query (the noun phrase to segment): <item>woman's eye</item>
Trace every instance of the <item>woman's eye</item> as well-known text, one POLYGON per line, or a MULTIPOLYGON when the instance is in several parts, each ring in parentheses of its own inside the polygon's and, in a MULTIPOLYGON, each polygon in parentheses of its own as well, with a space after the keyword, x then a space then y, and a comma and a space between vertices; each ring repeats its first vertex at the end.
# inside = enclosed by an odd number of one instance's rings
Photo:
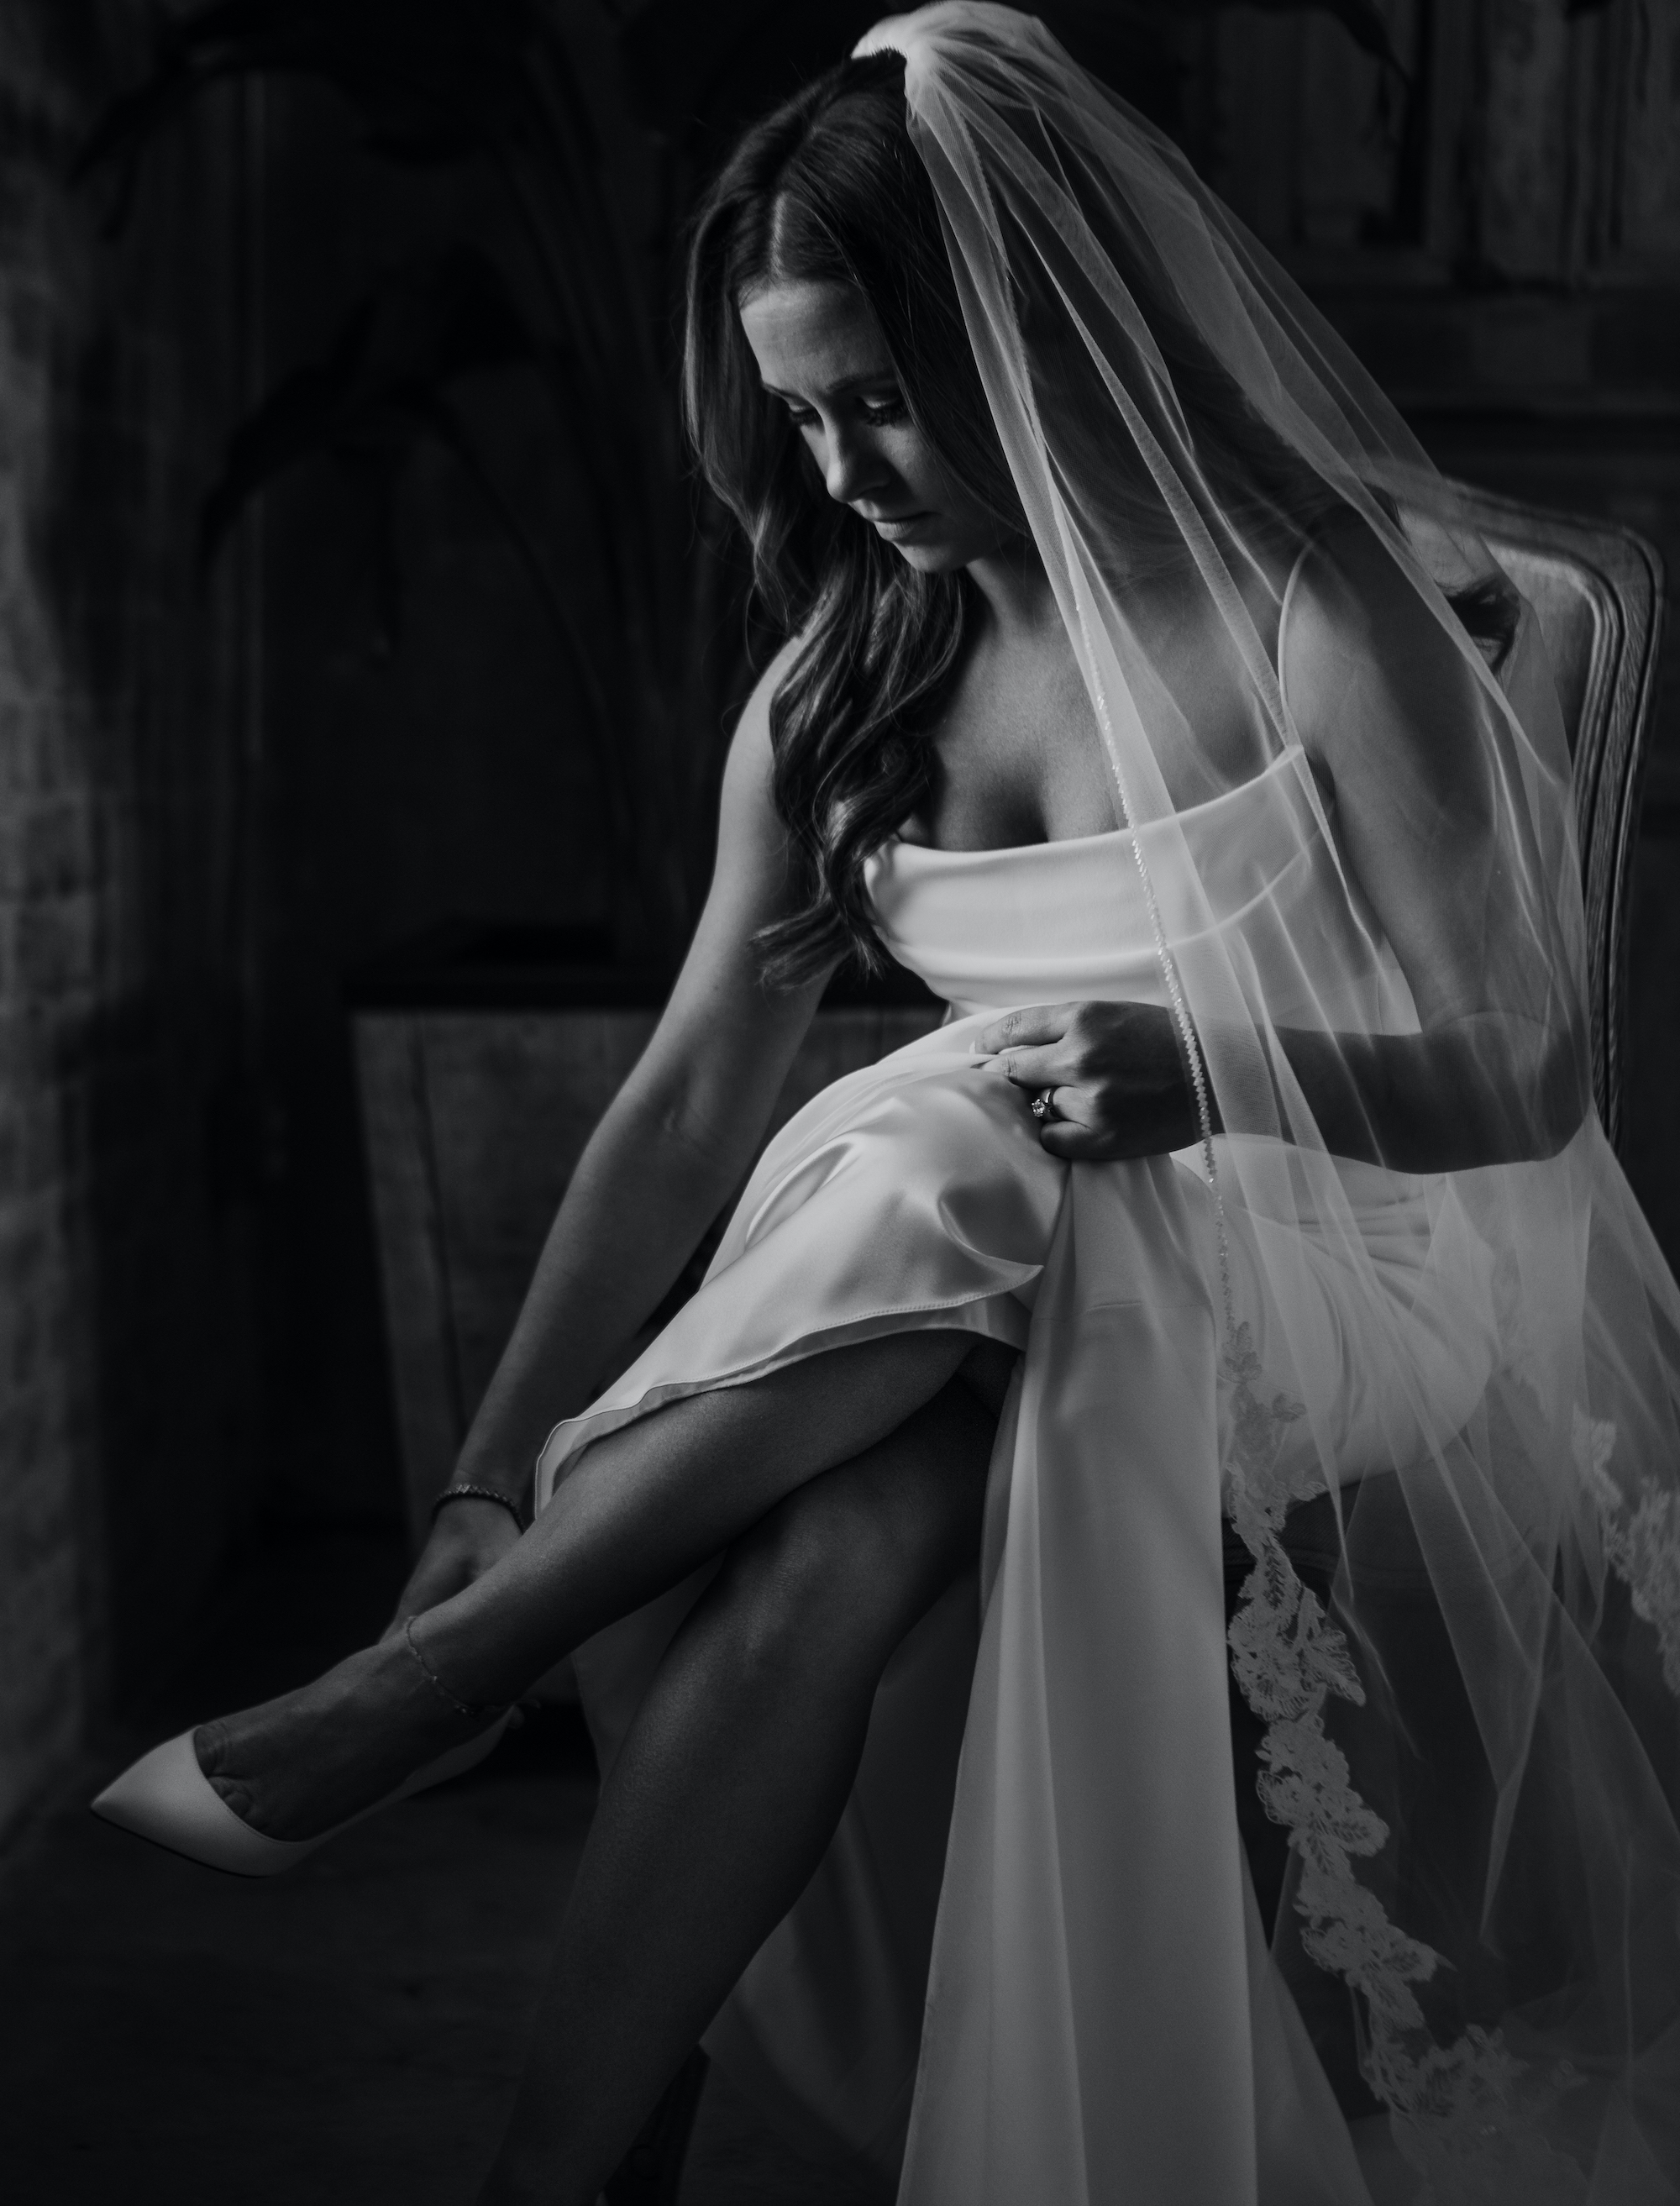
POLYGON ((890 398, 861 404, 861 410, 865 422, 870 426, 886 426, 900 423, 908 417, 908 409, 901 396, 895 395, 890 398))

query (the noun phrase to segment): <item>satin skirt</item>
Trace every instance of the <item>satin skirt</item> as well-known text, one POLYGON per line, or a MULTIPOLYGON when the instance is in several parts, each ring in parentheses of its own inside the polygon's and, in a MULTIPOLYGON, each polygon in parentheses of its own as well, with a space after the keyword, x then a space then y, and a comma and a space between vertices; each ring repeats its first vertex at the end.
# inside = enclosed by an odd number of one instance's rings
MULTIPOLYGON (((1066 1166, 1042 1150, 1022 1094, 968 1050, 984 1014, 945 1027, 818 1095, 767 1147, 698 1293, 601 1398, 553 1433, 539 1461, 539 1505, 593 1440, 688 1393, 739 1383, 838 1344, 915 1327, 970 1331, 1021 1351, 991 1460, 982 1566, 912 1631, 883 1678, 854 1793, 816 1877, 751 1964, 707 2036, 708 2048, 784 2135, 914 2206, 1364 2206, 1368 2197, 1344 2116, 1263 1934, 1241 1841, 1233 1784, 1221 1518, 1235 1427, 1254 1406, 1301 1394, 1331 1405, 1334 1431, 1299 1435, 1303 1458, 1328 1446, 1348 1478, 1392 1455, 1420 1383, 1437 1418, 1469 1416, 1493 1356, 1492 1264, 1446 1183, 1335 1170, 1360 1227, 1367 1292, 1349 1295, 1342 1244, 1296 1205, 1288 1225, 1225 1203, 1223 1258, 1206 1167, 1194 1153, 1120 1165, 1066 1166), (1222 1268, 1252 1351, 1242 1401, 1219 1353, 1222 1268), (1372 1269, 1383 1287, 1382 1355, 1361 1333, 1372 1269), (1397 1326, 1411 1361, 1405 1387, 1385 1386, 1397 1326), (1264 1282, 1290 1280, 1288 1311, 1264 1282)), ((611 1765, 669 1639, 704 1583, 705 1572, 586 1644, 575 1665, 603 1767, 611 1765)))

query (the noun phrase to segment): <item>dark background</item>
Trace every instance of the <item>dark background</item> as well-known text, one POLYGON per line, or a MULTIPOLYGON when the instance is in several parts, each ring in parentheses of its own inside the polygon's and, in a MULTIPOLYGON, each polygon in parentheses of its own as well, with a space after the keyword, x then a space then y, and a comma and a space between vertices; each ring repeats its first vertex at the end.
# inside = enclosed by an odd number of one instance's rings
MULTIPOLYGON (((92 119, 146 68, 150 10, 138 0, 0 0, 0 1834, 20 1821, 104 1711, 133 1699, 173 1660, 231 1557, 283 1525, 396 1523, 397 1471, 343 990, 366 960, 450 915, 540 926, 613 924, 616 881, 572 671, 516 560, 447 456, 426 453, 400 488, 401 623, 384 637, 366 503, 326 465, 277 485, 202 581, 194 563, 197 511, 231 426, 277 374, 322 352, 359 287, 443 220, 479 220, 470 178, 397 174, 367 158, 342 102, 312 86, 229 89, 200 105, 157 146, 122 235, 102 235, 105 196, 65 183, 92 119)), ((1078 52, 1175 133, 1208 178, 1304 282, 1452 474, 1523 498, 1630 522, 1680 563, 1680 8, 1676 0, 1397 0, 1305 8, 1093 4, 1043 10, 1078 52), (1369 49, 1374 16, 1409 72, 1404 82, 1369 49)), ((875 11, 811 3, 596 8, 563 10, 593 57, 625 218, 658 289, 682 203, 737 122, 844 48, 875 11)), ((1659 681, 1637 891, 1626 1161, 1671 1258, 1680 1254, 1680 1197, 1669 1100, 1680 1054, 1680 705, 1672 645, 1659 681)), ((517 373, 470 393, 474 424, 547 515, 563 569, 585 589, 595 551, 517 373)))

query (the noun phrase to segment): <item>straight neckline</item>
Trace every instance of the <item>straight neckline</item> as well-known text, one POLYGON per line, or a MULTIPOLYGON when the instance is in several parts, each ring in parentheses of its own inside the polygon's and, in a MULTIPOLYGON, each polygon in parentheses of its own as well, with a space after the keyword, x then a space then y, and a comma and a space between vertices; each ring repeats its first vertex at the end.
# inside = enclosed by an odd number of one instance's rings
MULTIPOLYGON (((1122 826, 1082 836, 1047 838, 1022 844, 956 850, 891 836, 880 847, 883 853, 912 854, 926 860, 974 862, 989 859, 1032 859, 1043 853, 1093 849, 1104 844, 1131 840, 1134 830, 1122 826)), ((1304 747, 1292 741, 1257 773, 1213 796, 1145 822, 1141 832, 1147 836, 1167 826, 1192 820, 1237 800, 1305 754, 1304 747)))

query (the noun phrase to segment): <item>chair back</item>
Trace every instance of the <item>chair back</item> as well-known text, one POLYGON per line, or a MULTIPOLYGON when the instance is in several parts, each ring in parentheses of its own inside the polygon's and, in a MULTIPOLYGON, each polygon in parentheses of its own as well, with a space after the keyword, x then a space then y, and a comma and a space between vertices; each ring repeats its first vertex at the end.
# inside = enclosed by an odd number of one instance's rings
POLYGON ((1537 614, 1556 680, 1571 754, 1577 828, 1583 873, 1594 1087, 1600 1117, 1612 1144, 1619 1139, 1625 1039, 1628 923, 1641 778, 1663 615, 1663 567, 1656 549, 1630 529, 1608 522, 1559 515, 1461 485, 1468 516, 1537 614))

